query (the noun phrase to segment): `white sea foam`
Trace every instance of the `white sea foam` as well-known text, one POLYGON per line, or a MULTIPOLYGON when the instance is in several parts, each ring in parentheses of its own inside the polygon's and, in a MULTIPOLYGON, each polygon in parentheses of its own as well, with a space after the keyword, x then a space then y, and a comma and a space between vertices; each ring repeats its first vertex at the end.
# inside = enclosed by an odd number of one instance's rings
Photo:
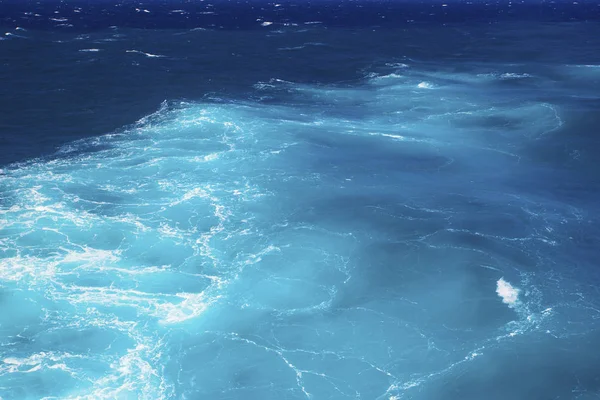
POLYGON ((164 55, 160 55, 148 53, 142 51, 136 50, 126 50, 126 53, 133 53, 140 54, 144 55, 149 58, 161 58, 165 57, 164 55))
POLYGON ((213 153, 203 156, 197 156, 193 158, 194 161, 199 162, 208 162, 213 161, 218 159, 220 155, 220 153, 213 153))
POLYGON ((408 64, 402 63, 386 63, 385 65, 390 67, 401 68, 408 68, 409 66, 408 64))
POLYGON ((389 73, 391 74, 381 75, 376 75, 375 73, 374 79, 394 79, 403 78, 403 76, 395 73, 389 73))
POLYGON ((160 367, 156 366, 153 361, 161 355, 163 344, 161 340, 156 338, 135 336, 135 345, 127 350, 120 358, 111 360, 109 372, 98 379, 93 380, 91 388, 86 388, 66 398, 70 400, 107 400, 133 397, 138 398, 162 400, 172 397, 172 386, 165 379, 161 372, 160 367))
POLYGON ((57 263, 46 259, 32 256, 24 256, 19 255, 12 257, 7 257, 0 259, 0 280, 7 281, 19 282, 23 283, 50 280, 56 275, 57 267, 57 263))
POLYGON ((424 139, 395 134, 384 133, 374 132, 369 132, 368 135, 373 136, 379 136, 383 137, 390 138, 397 141, 414 142, 416 142, 431 143, 432 141, 428 139, 422 138, 424 139))
POLYGON ((180 323, 190 319, 195 318, 202 314, 209 306, 212 302, 217 301, 219 297, 207 299, 205 293, 180 293, 175 295, 182 300, 178 303, 164 302, 160 304, 154 315, 158 317, 161 323, 170 324, 180 323))
POLYGON ((520 79, 527 78, 531 77, 531 75, 526 73, 505 73, 499 76, 502 79, 520 79))
POLYGON ((170 203, 171 206, 173 206, 190 200, 194 198, 210 198, 210 193, 205 189, 207 188, 198 187, 193 189, 186 192, 181 198, 170 203))
POLYGON ((514 307, 519 301, 518 297, 520 292, 520 290, 514 287, 508 282, 501 278, 497 282, 496 292, 502 299, 503 303, 507 304, 511 307, 514 307))
POLYGON ((82 246, 80 251, 70 251, 61 247, 61 250, 66 251, 66 255, 62 258, 61 262, 66 263, 87 264, 91 263, 100 264, 104 263, 108 264, 117 263, 120 259, 120 252, 117 250, 107 250, 97 249, 86 246, 82 246))
POLYGON ((417 86, 418 88, 423 89, 433 89, 434 87, 434 85, 428 82, 427 82, 423 81, 425 82, 420 82, 417 86))
POLYGON ((40 352, 24 358, 10 357, 4 358, 0 364, 0 375, 7 373, 30 373, 38 371, 45 368, 52 369, 60 369, 69 372, 74 372, 67 365, 72 359, 82 359, 87 357, 84 356, 58 352, 40 352))

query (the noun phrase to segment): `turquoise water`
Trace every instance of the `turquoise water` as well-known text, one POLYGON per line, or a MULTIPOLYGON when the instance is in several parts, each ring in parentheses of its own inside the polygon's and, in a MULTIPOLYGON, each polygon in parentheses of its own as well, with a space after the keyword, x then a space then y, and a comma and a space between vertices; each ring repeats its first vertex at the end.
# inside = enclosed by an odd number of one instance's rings
MULTIPOLYGON (((374 62, 357 80, 346 82, 297 82, 276 78, 254 81, 246 96, 225 98, 212 94, 196 100, 167 100, 153 113, 111 133, 65 142, 57 152, 3 166, 0 175, 0 398, 9 399, 505 399, 596 398, 599 392, 597 347, 600 309, 597 287, 598 189, 595 151, 600 68, 594 64, 474 61, 450 64, 399 58, 374 62)), ((148 69, 173 55, 123 53, 148 69)), ((82 54, 77 57, 103 57, 100 51, 82 54)))

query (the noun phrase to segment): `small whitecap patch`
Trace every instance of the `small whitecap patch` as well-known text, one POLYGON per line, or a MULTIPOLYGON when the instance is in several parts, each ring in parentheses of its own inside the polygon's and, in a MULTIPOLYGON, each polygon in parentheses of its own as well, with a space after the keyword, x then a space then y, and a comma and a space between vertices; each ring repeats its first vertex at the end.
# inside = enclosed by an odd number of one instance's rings
POLYGON ((213 161, 219 158, 220 153, 213 153, 203 156, 197 156, 193 158, 193 161, 198 162, 206 162, 213 161))
POLYGON ((505 73, 501 75, 500 78, 505 80, 508 79, 517 79, 528 78, 533 77, 529 74, 525 73, 520 74, 518 73, 505 73))
POLYGON ((431 83, 427 82, 422 82, 418 84, 417 87, 421 89, 433 89, 434 87, 431 83))
POLYGON ((148 53, 137 50, 126 50, 126 53, 135 53, 145 55, 146 57, 153 58, 158 58, 165 57, 164 55, 160 55, 148 53))
POLYGON ((497 282, 496 292, 502 299, 503 303, 507 304, 511 307, 514 307, 518 302, 518 298, 520 290, 514 287, 508 282, 501 278, 497 282))
POLYGON ((390 74, 378 76, 376 76, 376 78, 381 79, 398 78, 403 78, 403 76, 395 73, 390 73, 390 74))
POLYGON ((385 65, 390 67, 401 68, 407 68, 410 66, 404 63, 386 63, 385 65))

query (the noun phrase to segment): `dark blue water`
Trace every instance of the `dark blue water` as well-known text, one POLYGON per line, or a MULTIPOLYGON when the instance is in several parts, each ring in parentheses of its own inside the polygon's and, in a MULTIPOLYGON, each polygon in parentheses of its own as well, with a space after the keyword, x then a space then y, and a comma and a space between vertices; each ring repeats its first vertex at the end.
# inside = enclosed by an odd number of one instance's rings
POLYGON ((592 399, 600 397, 600 220, 600 24, 600 4, 592 2, 304 2, 60 2, 0 1, 0 399, 13 399, 592 399))

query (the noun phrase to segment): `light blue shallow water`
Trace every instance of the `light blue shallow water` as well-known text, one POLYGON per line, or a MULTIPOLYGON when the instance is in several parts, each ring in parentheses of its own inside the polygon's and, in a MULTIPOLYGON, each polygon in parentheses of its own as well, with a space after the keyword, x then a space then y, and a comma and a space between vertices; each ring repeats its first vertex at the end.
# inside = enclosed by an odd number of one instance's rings
MULTIPOLYGON (((368 75, 360 86, 310 86, 277 80, 256 83, 254 100, 243 102, 165 103, 159 111, 116 133, 65 145, 57 155, 5 168, 0 176, 2 199, 0 234, 0 291, 1 397, 8 399, 347 399, 516 398, 529 391, 537 398, 596 396, 595 357, 576 343, 598 343, 597 274, 587 272, 595 253, 589 239, 597 236, 592 197, 574 203, 551 194, 557 182, 573 182, 572 167, 588 156, 577 144, 565 149, 560 170, 546 160, 552 157, 534 151, 565 130, 569 108, 551 100, 565 95, 567 89, 519 71, 519 66, 481 66, 480 73, 452 72, 396 64, 368 75), (551 379, 563 379, 564 389, 545 389, 551 379)), ((598 68, 562 66, 560 73, 580 83, 600 73, 598 68)), ((584 83, 577 94, 587 95, 584 83)))

